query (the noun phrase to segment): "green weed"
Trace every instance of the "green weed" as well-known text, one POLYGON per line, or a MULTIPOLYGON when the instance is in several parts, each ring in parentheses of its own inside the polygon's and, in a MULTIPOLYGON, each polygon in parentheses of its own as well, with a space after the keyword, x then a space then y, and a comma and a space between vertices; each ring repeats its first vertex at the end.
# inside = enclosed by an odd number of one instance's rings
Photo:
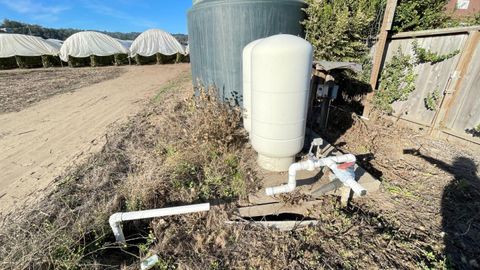
POLYGON ((440 94, 438 90, 436 90, 433 92, 428 94, 426 98, 424 100, 425 107, 429 110, 434 111, 437 109, 438 104, 440 100, 440 94))

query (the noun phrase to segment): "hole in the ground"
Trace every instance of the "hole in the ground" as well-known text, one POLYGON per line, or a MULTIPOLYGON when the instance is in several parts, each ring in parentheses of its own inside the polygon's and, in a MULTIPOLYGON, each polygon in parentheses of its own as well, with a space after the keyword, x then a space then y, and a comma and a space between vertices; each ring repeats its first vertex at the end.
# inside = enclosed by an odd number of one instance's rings
POLYGON ((253 221, 311 221, 316 220, 299 214, 291 213, 281 213, 283 214, 273 215, 259 216, 245 217, 241 217, 246 220, 253 221))

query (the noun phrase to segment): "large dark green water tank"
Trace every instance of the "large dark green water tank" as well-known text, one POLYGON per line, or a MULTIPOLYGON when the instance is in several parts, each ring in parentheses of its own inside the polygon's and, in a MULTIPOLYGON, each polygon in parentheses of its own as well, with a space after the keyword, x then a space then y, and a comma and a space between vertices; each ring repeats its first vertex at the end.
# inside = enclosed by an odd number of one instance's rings
POLYGON ((194 85, 214 86, 218 88, 222 99, 235 98, 241 102, 242 92, 242 51, 247 44, 254 40, 277 34, 291 34, 303 37, 304 33, 301 23, 305 15, 302 9, 307 5, 302 0, 193 0, 193 6, 188 12, 188 25, 191 67, 194 85))

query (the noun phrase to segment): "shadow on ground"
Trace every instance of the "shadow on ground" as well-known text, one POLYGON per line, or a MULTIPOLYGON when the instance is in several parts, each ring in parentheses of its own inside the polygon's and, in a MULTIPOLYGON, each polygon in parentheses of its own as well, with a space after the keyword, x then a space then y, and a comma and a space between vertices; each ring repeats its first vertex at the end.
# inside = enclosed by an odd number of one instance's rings
POLYGON ((454 178, 444 189, 441 202, 442 230, 444 234, 445 253, 449 263, 457 269, 480 269, 480 179, 477 174, 478 170, 477 166, 472 159, 464 157, 458 157, 450 164, 435 158, 421 154, 418 150, 406 149, 403 153, 417 156, 432 164, 448 173, 452 174, 454 178))

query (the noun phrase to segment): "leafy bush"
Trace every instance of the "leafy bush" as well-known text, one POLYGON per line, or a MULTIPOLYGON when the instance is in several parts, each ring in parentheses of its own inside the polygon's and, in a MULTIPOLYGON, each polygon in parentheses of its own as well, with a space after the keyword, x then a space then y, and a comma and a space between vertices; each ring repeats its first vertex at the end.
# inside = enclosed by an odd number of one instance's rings
POLYGON ((17 62, 19 68, 34 68, 43 67, 42 57, 40 56, 15 56, 15 58, 17 62))
POLYGON ((401 0, 396 9, 393 26, 393 30, 396 32, 412 31, 432 29, 445 27, 451 19, 445 12, 445 7, 449 0, 424 0, 420 1, 416 0, 401 0))
POLYGON ((156 55, 148 56, 150 57, 145 57, 140 55, 136 55, 134 58, 137 65, 151 64, 156 63, 156 55))
POLYGON ((89 66, 91 61, 90 57, 84 57, 82 58, 70 56, 68 58, 68 66, 71 67, 80 67, 89 66))
POLYGON ((151 56, 146 56, 136 55, 134 58, 137 65, 152 64, 171 64, 175 63, 179 61, 179 56, 175 54, 173 55, 165 55, 158 53, 151 56))
POLYGON ((170 55, 165 55, 158 53, 157 52, 156 57, 157 64, 171 64, 176 62, 177 56, 176 54, 170 55))
POLYGON ((308 18, 303 22, 306 32, 306 38, 315 48, 315 58, 324 60, 335 61, 358 61, 369 51, 365 40, 368 38, 369 32, 375 21, 376 14, 381 4, 382 0, 337 0, 333 1, 329 0, 322 1, 312 0, 307 0, 308 6, 305 10, 308 18))
POLYGON ((43 65, 44 69, 45 68, 61 66, 61 61, 59 57, 60 56, 47 55, 43 55, 41 56, 43 65))
POLYGON ((91 61, 91 65, 92 67, 105 66, 113 65, 115 63, 115 59, 114 55, 106 56, 99 56, 94 55, 90 56, 91 61))
POLYGON ((11 69, 19 67, 18 66, 15 57, 9 57, 7 58, 0 58, 0 69, 11 69))
POLYGON ((114 57, 114 61, 115 65, 125 65, 129 64, 129 58, 127 54, 115 54, 114 57))

